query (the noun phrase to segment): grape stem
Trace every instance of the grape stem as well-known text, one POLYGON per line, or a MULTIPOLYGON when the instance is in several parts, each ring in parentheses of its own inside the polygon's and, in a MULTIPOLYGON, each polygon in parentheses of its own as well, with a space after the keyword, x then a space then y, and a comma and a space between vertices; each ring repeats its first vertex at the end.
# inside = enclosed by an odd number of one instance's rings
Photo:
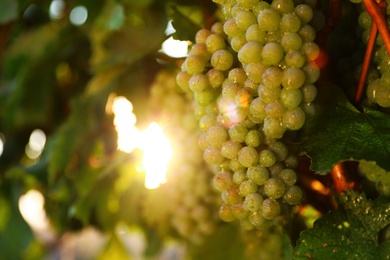
POLYGON ((371 25, 370 32, 363 63, 362 71, 359 78, 358 87, 356 91, 354 100, 356 105, 360 103, 362 96, 365 84, 372 55, 373 50, 378 32, 378 29, 383 41, 385 46, 389 55, 390 55, 390 35, 386 20, 385 14, 386 6, 386 2, 382 0, 362 0, 368 13, 372 18, 373 21, 371 25))
POLYGON ((355 184, 354 182, 349 182, 347 178, 347 171, 343 163, 341 162, 337 164, 336 164, 332 170, 331 173, 332 179, 334 184, 334 188, 336 193, 339 194, 349 189, 354 188, 355 184))

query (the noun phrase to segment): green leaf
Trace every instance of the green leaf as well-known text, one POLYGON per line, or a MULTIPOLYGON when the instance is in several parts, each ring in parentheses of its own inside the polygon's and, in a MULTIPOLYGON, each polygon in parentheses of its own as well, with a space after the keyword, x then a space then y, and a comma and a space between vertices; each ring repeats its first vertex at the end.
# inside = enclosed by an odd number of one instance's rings
POLYGON ((16 0, 4 0, 0 1, 0 24, 3 24, 16 19, 18 16, 18 1, 16 0))
POLYGON ((321 105, 318 116, 308 120, 308 138, 304 140, 303 148, 306 153, 311 159, 311 168, 316 171, 323 172, 332 169, 334 165, 342 161, 351 160, 359 160, 364 159, 370 161, 376 161, 378 165, 385 169, 390 170, 390 115, 368 108, 361 112, 354 108, 348 101, 340 89, 330 84, 325 84, 319 87, 319 92, 318 96, 321 97, 320 104, 321 105))
POLYGON ((389 239, 379 245, 378 237, 382 229, 386 227, 390 222, 390 203, 388 199, 382 197, 374 201, 367 199, 364 194, 359 194, 353 191, 349 191, 344 194, 338 195, 337 199, 339 206, 337 210, 330 212, 319 219, 315 222, 313 228, 307 230, 302 233, 293 252, 293 259, 363 259, 367 260, 382 259, 387 259, 382 256, 389 257, 389 239))
POLYGON ((187 40, 194 41, 194 37, 197 31, 204 27, 203 20, 203 15, 199 7, 191 6, 171 6, 172 12, 170 16, 172 20, 172 25, 176 31, 173 35, 173 38, 177 40, 187 40))

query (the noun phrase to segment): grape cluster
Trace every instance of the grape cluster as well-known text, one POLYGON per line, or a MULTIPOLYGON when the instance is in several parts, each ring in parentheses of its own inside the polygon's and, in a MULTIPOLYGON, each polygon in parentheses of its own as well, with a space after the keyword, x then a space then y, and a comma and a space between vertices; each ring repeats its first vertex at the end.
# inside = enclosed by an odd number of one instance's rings
POLYGON ((386 196, 390 196, 390 173, 383 169, 374 162, 370 161, 361 160, 358 166, 358 170, 359 174, 367 178, 370 182, 374 184, 377 191, 381 194, 386 196))
MULTIPOLYGON (((372 64, 367 81, 367 85, 366 94, 369 101, 373 103, 377 104, 382 107, 390 107, 390 56, 385 47, 382 39, 379 35, 375 42, 373 60, 372 64)), ((362 38, 364 43, 367 43, 369 37, 371 25, 373 21, 371 17, 367 12, 363 4, 361 4, 362 8, 358 20, 359 25, 362 31, 362 38)), ((388 5, 390 2, 388 0, 388 5)))
POLYGON ((297 175, 296 171, 297 159, 289 150, 284 140, 288 134, 301 128, 307 116, 314 113, 312 104, 318 92, 314 84, 319 77, 320 71, 313 61, 319 56, 319 46, 313 42, 316 36, 316 30, 309 24, 312 20, 315 1, 274 0, 271 4, 265 1, 251 0, 214 0, 220 7, 224 20, 216 23, 209 29, 202 29, 196 34, 195 42, 182 66, 182 70, 177 76, 177 83, 183 90, 194 94, 197 107, 195 111, 202 133, 199 139, 199 145, 203 151, 203 159, 214 168, 213 186, 220 192, 223 203, 220 208, 219 215, 222 220, 228 222, 238 219, 246 229, 262 228, 288 220, 291 207, 301 203, 303 196, 302 190, 296 185, 297 175))
MULTIPOLYGON (((194 116, 193 111, 193 97, 180 90, 176 83, 176 78, 177 71, 170 71, 164 70, 159 72, 150 90, 150 106, 155 119, 164 129, 164 133, 170 141, 173 152, 172 159, 167 172, 167 182, 159 188, 159 196, 165 201, 170 201, 166 204, 167 208, 168 221, 179 236, 193 243, 200 243, 207 236, 213 233, 219 221, 217 207, 220 199, 215 191, 211 188, 210 184, 213 174, 204 162, 202 158, 202 151, 198 148, 197 143, 200 132, 197 126, 197 121, 194 116)), ((154 205, 159 208, 162 205, 154 205)))

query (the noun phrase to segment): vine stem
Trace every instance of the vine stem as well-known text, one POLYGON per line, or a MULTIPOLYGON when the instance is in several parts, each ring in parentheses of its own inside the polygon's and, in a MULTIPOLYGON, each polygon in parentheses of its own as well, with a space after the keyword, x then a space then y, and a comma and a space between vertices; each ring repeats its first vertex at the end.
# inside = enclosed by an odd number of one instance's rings
POLYGON ((347 178, 347 171, 343 163, 341 162, 334 166, 334 167, 331 172, 331 176, 334 184, 334 188, 336 193, 339 194, 349 189, 354 188, 355 184, 354 182, 350 182, 347 178))

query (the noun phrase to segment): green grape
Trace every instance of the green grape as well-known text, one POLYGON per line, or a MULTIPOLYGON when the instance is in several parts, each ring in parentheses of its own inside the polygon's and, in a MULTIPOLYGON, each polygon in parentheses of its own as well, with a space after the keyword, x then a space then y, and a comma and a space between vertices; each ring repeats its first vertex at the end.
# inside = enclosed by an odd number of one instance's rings
POLYGON ((263 64, 268 65, 276 65, 281 61, 284 56, 284 52, 283 48, 280 43, 274 42, 268 42, 263 48, 261 54, 261 56, 263 64))
POLYGON ((264 102, 268 104, 274 102, 278 100, 282 89, 281 90, 281 86, 280 86, 273 88, 268 88, 264 85, 262 84, 258 86, 258 95, 262 100, 264 102))
POLYGON ((281 207, 279 203, 279 202, 272 198, 265 198, 267 199, 264 199, 261 209, 262 207, 261 213, 264 218, 270 220, 274 219, 280 215, 281 211, 281 207))
POLYGON ((223 204, 220 208, 218 213, 221 220, 225 222, 232 222, 235 218, 232 211, 231 206, 226 204, 223 204))
POLYGON ((249 63, 251 64, 246 64, 244 68, 246 72, 248 77, 252 82, 257 83, 261 83, 262 81, 262 76, 264 72, 264 71, 269 67, 261 63, 249 63))
POLYGON ((282 137, 286 130, 286 126, 283 123, 281 119, 282 118, 265 118, 264 121, 263 130, 265 134, 266 137, 272 138, 276 138, 278 139, 282 137))
POLYGON ((201 92, 207 89, 209 86, 208 77, 203 74, 198 74, 191 76, 191 77, 188 83, 190 88, 193 92, 201 92))
POLYGON ((192 75, 196 74, 200 74, 204 71, 206 63, 203 57, 198 55, 189 55, 186 59, 184 65, 185 63, 185 68, 188 73, 192 75))
POLYGON ((284 107, 289 110, 292 110, 298 107, 301 103, 303 98, 302 91, 299 89, 282 89, 280 96, 280 100, 284 107))
POLYGON ((238 27, 239 28, 243 31, 246 31, 250 25, 256 24, 257 20, 257 19, 253 13, 249 11, 247 11, 241 10, 243 11, 239 11, 235 16, 234 15, 236 23, 238 27))
POLYGON ((237 124, 229 128, 228 133, 230 138, 234 141, 241 143, 245 141, 245 138, 248 132, 248 130, 244 125, 240 124, 237 124))
POLYGON ((259 63, 261 60, 263 48, 262 44, 258 42, 247 42, 246 44, 242 46, 238 53, 238 59, 241 63, 245 64, 254 63, 259 63))
POLYGON ((239 193, 238 187, 235 185, 231 185, 227 190, 223 191, 221 195, 222 199, 225 203, 229 205, 233 205, 239 203, 242 199, 239 193))
POLYGON ((250 193, 245 197, 243 205, 244 209, 248 210, 246 211, 256 212, 259 210, 262 205, 263 201, 263 197, 258 193, 250 193))
POLYGON ((286 14, 290 13, 294 11, 294 2, 291 0, 273 0, 271 4, 271 7, 279 12, 279 13, 286 14))
POLYGON ((306 24, 310 22, 312 20, 313 16, 313 9, 308 5, 304 4, 300 4, 295 7, 294 12, 301 20, 302 24, 306 24))
POLYGON ((246 41, 249 42, 258 42, 262 44, 265 44, 266 42, 266 32, 260 29, 260 28, 257 23, 255 24, 251 24, 253 25, 249 26, 245 33, 246 41))
POLYGON ((303 67, 306 62, 306 58, 305 57, 301 52, 297 51, 290 51, 285 55, 284 60, 287 66, 293 68, 299 68, 303 67))
POLYGON ((246 175, 246 173, 244 169, 240 169, 242 170, 239 170, 235 172, 234 171, 233 178, 233 182, 238 185, 240 185, 240 184, 248 179, 246 175))
POLYGON ((210 85, 212 88, 216 88, 220 87, 225 79, 225 77, 222 71, 215 69, 210 69, 206 74, 207 77, 210 85))
POLYGON ((189 92, 191 91, 189 85, 189 80, 191 77, 191 75, 185 71, 182 71, 178 73, 176 77, 176 81, 180 88, 185 92, 189 92))
POLYGON ((312 26, 308 24, 306 24, 302 26, 298 32, 298 33, 301 37, 304 42, 312 42, 314 41, 316 36, 316 32, 312 26))
MULTIPOLYGON (((261 229, 265 229, 269 223, 269 220, 263 217, 261 213, 257 212, 254 212, 250 214, 248 219, 256 228, 261 229)), ((264 205, 264 202, 263 203, 264 205)))
POLYGON ((199 136, 198 141, 198 146, 202 151, 206 150, 206 149, 209 145, 206 137, 206 133, 203 133, 199 136))
POLYGON ((222 49, 214 52, 211 57, 211 64, 214 68, 218 70, 225 71, 232 67, 233 63, 233 56, 230 51, 222 49))
POLYGON ((266 167, 265 167, 258 165, 254 165, 256 166, 248 167, 246 175, 251 180, 256 184, 259 185, 264 185, 269 178, 269 172, 266 167))
POLYGON ((283 15, 281 19, 280 30, 285 33, 294 33, 298 32, 301 27, 301 21, 299 17, 295 14, 293 13, 290 13, 283 15))
POLYGON ((245 167, 249 167, 257 163, 259 159, 259 157, 258 153, 255 148, 248 146, 244 146, 238 153, 238 159, 241 164, 245 167))
POLYGON ((268 169, 270 173, 270 177, 278 177, 279 173, 285 168, 281 162, 277 162, 272 166, 268 168, 268 169))
POLYGON ((258 0, 236 0, 237 5, 247 9, 250 9, 254 7, 258 2, 258 0))
POLYGON ((276 10, 270 9, 262 9, 258 14, 257 21, 261 29, 265 31, 273 32, 278 30, 281 19, 280 15, 276 10))
POLYGON ((202 132, 206 132, 209 128, 215 125, 216 125, 217 114, 213 113, 207 113, 209 114, 205 114, 199 121, 199 127, 202 132))
POLYGON ((282 82, 282 70, 281 70, 277 67, 272 66, 272 67, 267 68, 264 72, 262 76, 262 83, 265 87, 270 88, 275 88, 280 86, 282 82))
POLYGON ((247 146, 255 147, 255 148, 261 145, 263 140, 263 136, 262 135, 258 130, 252 129, 251 131, 250 129, 245 138, 245 142, 247 146))
POLYGON ((305 74, 301 69, 295 68, 286 68, 283 72, 282 83, 283 87, 284 87, 287 89, 296 89, 301 87, 305 82, 306 78, 305 74))
POLYGON ((209 128, 206 133, 206 137, 208 142, 211 146, 219 147, 223 145, 227 139, 228 137, 228 135, 226 131, 223 126, 216 125, 209 128))
POLYGON ((376 97, 376 101, 380 106, 385 107, 390 107, 390 88, 389 86, 385 86, 381 85, 381 87, 377 90, 376 97))
POLYGON ((278 178, 282 180, 287 186, 291 186, 295 184, 297 180, 297 176, 295 171, 291 169, 284 169, 280 171, 278 175, 278 178))
POLYGON ((215 22, 211 27, 211 29, 210 29, 212 33, 219 35, 222 37, 224 37, 223 23, 221 22, 215 22))
POLYGON ((307 63, 303 68, 303 69, 305 76, 306 80, 306 84, 312 84, 316 82, 319 79, 320 75, 320 71, 318 67, 315 63, 307 63))
POLYGON ((232 176, 230 172, 224 171, 220 171, 215 174, 213 180, 213 186, 217 191, 222 192, 228 189, 233 183, 232 176))
POLYGON ((237 83, 244 84, 247 79, 247 77, 245 71, 241 68, 232 68, 228 73, 228 80, 233 83, 237 83))
POLYGON ((233 99, 236 95, 238 91, 242 88, 239 83, 229 83, 224 86, 223 87, 222 91, 221 96, 225 98, 229 98, 233 99))
POLYGON ((230 42, 231 46, 231 47, 234 51, 238 53, 240 50, 247 42, 245 35, 246 34, 240 34, 240 35, 233 37, 230 42))
POLYGON ((312 42, 304 42, 302 46, 302 50, 305 54, 308 60, 308 61, 312 61, 316 60, 319 56, 320 52, 320 48, 319 47, 316 43, 312 42))
POLYGON ((303 125, 305 121, 305 114, 301 108, 299 106, 298 108, 291 110, 287 110, 286 112, 283 116, 283 125, 289 129, 292 130, 296 130, 300 129, 303 125))
POLYGON ((216 164, 214 165, 222 164, 224 160, 224 157, 221 155, 220 150, 219 148, 211 146, 208 146, 204 151, 203 157, 205 161, 209 164, 216 164))
POLYGON ((227 35, 231 37, 235 37, 243 34, 244 33, 238 26, 235 19, 233 18, 226 20, 223 26, 223 29, 226 34, 227 35))
POLYGON ((310 84, 311 85, 306 85, 301 88, 302 94, 302 101, 308 103, 314 101, 317 95, 317 89, 314 85, 310 84))
POLYGON ((273 166, 276 162, 277 159, 275 153, 271 150, 267 149, 263 149, 265 150, 260 151, 259 156, 259 164, 264 167, 269 167, 273 166))
POLYGON ((224 38, 219 35, 215 34, 210 34, 207 38, 205 43, 207 48, 208 52, 212 54, 218 50, 222 50, 225 49, 226 46, 224 38))
POLYGON ((221 151, 221 155, 229 159, 232 159, 237 158, 237 155, 239 151, 240 151, 242 147, 241 143, 233 141, 234 140, 227 140, 222 146, 221 151))
POLYGON ((239 186, 239 194, 243 197, 245 197, 250 194, 253 193, 257 192, 257 185, 254 183, 249 179, 242 182, 239 186))
POLYGON ((286 191, 283 197, 283 201, 288 204, 291 205, 297 205, 301 203, 302 203, 303 197, 303 191, 299 187, 294 185, 294 186, 289 187, 286 191))
POLYGON ((358 20, 359 26, 364 30, 370 29, 372 23, 372 19, 368 12, 364 11, 362 12, 360 12, 358 20))
POLYGON ((286 167, 291 169, 295 169, 298 165, 298 160, 296 156, 292 155, 288 155, 284 162, 286 167))
POLYGON ((238 160, 238 158, 234 158, 236 159, 231 159, 229 162, 229 167, 232 171, 237 172, 242 170, 246 168, 245 167, 241 165, 241 164, 238 160))
POLYGON ((286 53, 290 52, 291 51, 296 51, 302 48, 302 38, 296 33, 287 33, 285 34, 284 34, 281 40, 281 45, 286 53))
POLYGON ((198 104, 202 106, 206 106, 210 104, 214 100, 214 96, 215 96, 213 91, 211 90, 204 90, 206 91, 199 92, 195 92, 194 95, 195 100, 198 104))
POLYGON ((284 195, 285 191, 285 185, 282 180, 281 180, 278 178, 269 178, 264 185, 264 191, 267 196, 271 198, 276 199, 280 198, 284 195))
POLYGON ((284 143, 280 141, 276 141, 276 142, 272 144, 269 148, 275 155, 276 156, 276 160, 280 162, 280 161, 284 161, 288 155, 289 152, 287 147, 284 143))
POLYGON ((203 28, 204 29, 201 29, 196 33, 195 38, 195 42, 198 44, 202 44, 206 43, 207 38, 211 33, 211 31, 203 28))
POLYGON ((247 218, 249 214, 248 210, 245 209, 243 205, 243 203, 239 203, 232 205, 231 208, 233 214, 235 218, 241 220, 241 219, 245 219, 247 218))
POLYGON ((265 108, 267 116, 267 117, 272 118, 278 118, 282 117, 285 113, 286 110, 284 106, 280 101, 281 100, 277 100, 277 101, 267 104, 265 108))

